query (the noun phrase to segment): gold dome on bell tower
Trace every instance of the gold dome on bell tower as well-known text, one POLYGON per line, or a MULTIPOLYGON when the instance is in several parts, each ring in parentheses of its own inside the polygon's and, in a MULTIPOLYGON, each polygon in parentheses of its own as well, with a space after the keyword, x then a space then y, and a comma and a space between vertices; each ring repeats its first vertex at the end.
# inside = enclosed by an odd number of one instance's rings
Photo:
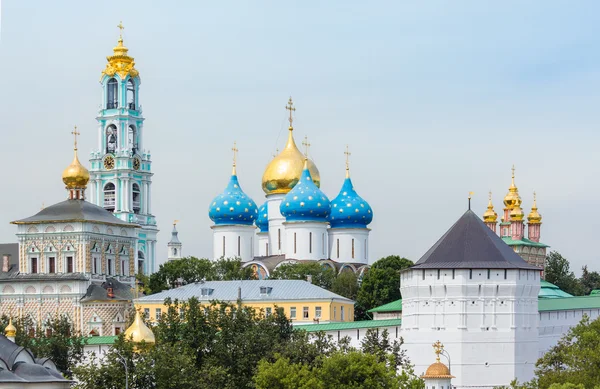
POLYGON ((512 179, 508 194, 504 197, 504 204, 507 210, 512 210, 516 207, 520 207, 522 201, 519 195, 518 190, 515 184, 515 168, 513 164, 512 171, 512 179))
POLYGON ((62 175, 62 179, 68 190, 69 189, 85 189, 89 181, 90 177, 89 171, 82 165, 78 159, 77 148, 77 135, 81 134, 77 131, 77 126, 72 133, 75 137, 74 144, 74 158, 71 164, 63 171, 62 175))
MULTIPOLYGON (((293 120, 292 114, 295 109, 291 96, 286 107, 289 112, 289 127, 287 143, 283 150, 267 165, 262 178, 262 188, 266 194, 288 193, 296 184, 300 179, 303 169, 305 157, 296 145, 293 135, 293 128, 292 124, 293 120)), ((320 175, 316 166, 312 160, 308 159, 308 168, 315 184, 320 187, 320 175)))
POLYGON ((497 214, 494 210, 492 202, 492 194, 493 193, 489 192, 489 200, 487 208, 483 215, 483 219, 485 223, 496 223, 498 215, 497 214))
POLYGON ((542 217, 540 213, 538 211, 536 200, 536 194, 534 191, 534 198, 533 205, 529 214, 527 218, 529 224, 541 224, 542 222, 542 217))

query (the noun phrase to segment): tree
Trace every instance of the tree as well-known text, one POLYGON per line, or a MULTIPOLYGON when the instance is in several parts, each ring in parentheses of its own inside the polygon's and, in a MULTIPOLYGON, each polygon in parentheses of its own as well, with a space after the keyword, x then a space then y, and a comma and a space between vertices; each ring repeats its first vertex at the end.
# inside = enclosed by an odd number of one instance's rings
POLYGON ((570 269, 569 261, 556 251, 552 251, 546 256, 545 273, 545 280, 557 286, 564 291, 573 295, 583 295, 583 288, 578 280, 570 269))
POLYGON ((559 384, 564 385, 571 384, 570 389, 582 385, 586 388, 595 388, 600 381, 600 344, 600 318, 590 322, 590 318, 585 315, 581 322, 570 330, 554 347, 538 360, 536 367, 536 372, 539 388, 544 389, 549 388, 556 389, 552 384, 559 384))
POLYGON ((313 284, 331 291, 334 280, 336 276, 336 272, 329 266, 316 262, 308 262, 304 263, 284 264, 276 268, 272 273, 270 279, 277 279, 300 280, 307 280, 309 275, 313 284))
POLYGON ((359 288, 358 279, 355 273, 351 271, 344 271, 336 277, 333 281, 331 291, 344 297, 348 298, 352 300, 356 300, 359 288))
POLYGON ((397 300, 401 298, 400 289, 400 271, 413 265, 413 261, 397 256, 389 256, 379 260, 373 264, 371 268, 364 277, 357 295, 357 302, 355 310, 355 319, 364 319, 369 317, 367 311, 375 307, 397 300))
MULTIPOLYGON (((50 358, 56 365, 58 369, 68 378, 72 378, 72 370, 75 365, 79 363, 84 353, 85 338, 75 331, 73 324, 69 318, 65 315, 57 316, 49 319, 41 326, 34 328, 33 320, 28 316, 14 320, 13 323, 17 330, 15 343, 23 347, 32 351, 36 358, 50 358)), ((2 315, 1 326, 3 331, 9 321, 8 317, 2 315)))
POLYGON ((590 295, 591 291, 596 289, 600 289, 600 274, 595 271, 588 271, 587 265, 582 267, 582 275, 580 279, 580 283, 583 290, 582 291, 584 295, 590 295))

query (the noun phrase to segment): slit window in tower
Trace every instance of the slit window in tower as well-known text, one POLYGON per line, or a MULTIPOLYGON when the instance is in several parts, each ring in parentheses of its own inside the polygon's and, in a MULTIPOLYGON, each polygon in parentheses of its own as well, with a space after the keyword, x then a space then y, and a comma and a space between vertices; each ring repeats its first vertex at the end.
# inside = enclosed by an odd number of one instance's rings
POLYGON ((504 269, 504 279, 507 279, 507 269, 504 269))
POLYGON ((115 78, 111 78, 107 83, 107 102, 106 109, 116 109, 118 105, 118 83, 116 79, 115 78))
POLYGON ((222 239, 222 256, 224 259, 225 255, 225 236, 223 236, 222 239))
POLYGON ((67 256, 66 258, 67 266, 67 270, 66 268, 67 273, 72 273, 74 272, 73 263, 73 257, 71 256, 67 256))
POLYGON ((93 259, 93 272, 94 274, 98 274, 97 258, 95 256, 93 259))
POLYGON ((437 272, 437 278, 439 281, 441 273, 441 269, 438 269, 437 272))
POLYGON ((336 239, 336 244, 337 258, 339 258, 340 254, 339 255, 340 249, 340 244, 339 239, 336 239))
POLYGON ((452 269, 452 279, 455 279, 455 269, 452 269))
POLYGON ((490 279, 491 275, 491 269, 488 269, 487 272, 487 279, 490 279))
POLYGON ((49 257, 48 262, 48 273, 56 273, 56 261, 55 257, 49 257))
POLYGON ((294 254, 296 254, 297 250, 297 235, 294 231, 294 254))
POLYGON ((128 109, 132 110, 136 110, 135 99, 135 85, 132 79, 130 78, 127 83, 127 95, 128 109))
POLYGON ((309 253, 312 253, 312 232, 309 232, 309 253))
POLYGON ((356 258, 355 257, 355 249, 354 240, 353 238, 351 243, 352 245, 351 250, 352 248, 352 259, 356 258))
POLYGON ((471 268, 469 271, 469 279, 472 279, 473 270, 471 268))
POLYGON ((135 182, 132 186, 132 200, 133 212, 137 214, 141 213, 140 212, 141 206, 140 198, 141 200, 141 193, 139 185, 135 182))
POLYGON ((241 238, 242 237, 238 236, 237 243, 237 254, 239 258, 241 255, 241 238))

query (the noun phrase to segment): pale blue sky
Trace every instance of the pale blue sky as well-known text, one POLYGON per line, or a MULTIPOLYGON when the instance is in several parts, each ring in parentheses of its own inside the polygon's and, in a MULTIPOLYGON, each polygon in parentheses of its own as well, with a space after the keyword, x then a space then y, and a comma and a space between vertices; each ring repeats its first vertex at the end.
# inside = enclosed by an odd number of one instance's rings
POLYGON ((297 106, 295 126, 297 142, 307 134, 312 144, 311 153, 320 170, 324 192, 334 198, 344 178, 344 145, 350 144, 353 181, 357 190, 374 208, 371 238, 371 258, 397 253, 416 261, 465 210, 467 193, 474 190, 473 209, 481 214, 485 210, 488 189, 493 191, 496 211, 500 214, 513 162, 517 168, 516 182, 528 214, 535 189, 543 218, 542 241, 569 258, 577 272, 584 263, 600 271, 595 240, 599 230, 600 124, 600 4, 596 1, 377 1, 257 1, 253 2, 145 1, 47 1, 3 0, 0 48, 0 114, 2 121, 2 182, 0 236, 2 242, 16 241, 11 220, 30 216, 46 205, 65 199, 60 173, 71 162, 71 129, 75 123, 81 128, 81 159, 85 162, 97 139, 95 117, 100 100, 99 76, 118 37, 117 23, 123 19, 125 43, 136 60, 142 79, 141 100, 146 118, 144 145, 152 151, 154 165, 153 206, 159 225, 159 254, 164 258, 172 220, 177 218, 185 255, 210 256, 212 241, 207 209, 211 199, 225 187, 230 171, 232 142, 236 140, 240 149, 238 173, 242 187, 260 205, 265 199, 260 186, 262 173, 276 147, 283 147, 287 98, 292 95, 297 106))

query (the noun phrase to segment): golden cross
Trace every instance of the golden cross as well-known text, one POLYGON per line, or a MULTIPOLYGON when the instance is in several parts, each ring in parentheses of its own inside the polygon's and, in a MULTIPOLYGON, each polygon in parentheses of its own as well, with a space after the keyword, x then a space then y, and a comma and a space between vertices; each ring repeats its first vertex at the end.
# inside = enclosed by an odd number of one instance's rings
POLYGON ((234 144, 231 150, 233 151, 233 165, 236 166, 237 152, 240 150, 236 147, 236 143, 234 140, 234 144))
POLYGON ((513 163, 512 168, 512 177, 514 180, 515 176, 515 166, 513 163))
POLYGON ((433 345, 434 351, 437 357, 438 362, 440 359, 440 355, 443 351, 444 346, 443 345, 438 339, 433 345))
POLYGON ((292 111, 293 113, 296 109, 297 108, 293 107, 293 102, 291 97, 290 96, 288 103, 285 108, 287 109, 285 110, 289 110, 289 117, 290 129, 292 126, 293 119, 292 115, 292 111))
POLYGON ((492 193, 493 192, 489 191, 489 201, 493 200, 492 199, 492 193))
POLYGON ((309 152, 309 149, 311 145, 308 141, 308 139, 306 135, 302 143, 303 146, 305 146, 305 155, 308 159, 309 152))
POLYGON ((349 168, 349 158, 351 155, 351 153, 349 151, 349 147, 350 146, 346 145, 346 149, 344 153, 346 157, 346 169, 348 172, 349 168))
POLYGON ((81 134, 77 131, 77 126, 74 126, 74 131, 73 131, 70 133, 74 135, 74 149, 77 150, 77 136, 81 134))
POLYGON ((536 192, 535 191, 533 192, 534 202, 536 201, 536 192))
POLYGON ((122 25, 122 21, 120 21, 119 25, 116 26, 120 29, 120 36, 122 39, 122 32, 124 28, 123 23, 122 25))

